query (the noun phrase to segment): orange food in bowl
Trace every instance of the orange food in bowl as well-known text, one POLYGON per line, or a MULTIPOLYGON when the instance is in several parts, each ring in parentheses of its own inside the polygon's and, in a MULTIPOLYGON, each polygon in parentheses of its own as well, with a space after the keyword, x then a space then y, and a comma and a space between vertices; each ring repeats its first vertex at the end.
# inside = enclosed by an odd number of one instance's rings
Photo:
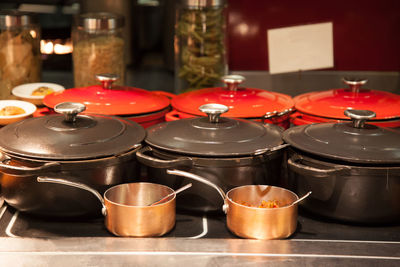
POLYGON ((38 88, 33 91, 31 95, 34 96, 42 96, 47 95, 54 92, 54 90, 52 88, 44 86, 42 86, 38 88))
POLYGON ((4 106, 0 111, 0 116, 11 116, 18 115, 26 113, 25 110, 19 107, 15 106, 4 106))

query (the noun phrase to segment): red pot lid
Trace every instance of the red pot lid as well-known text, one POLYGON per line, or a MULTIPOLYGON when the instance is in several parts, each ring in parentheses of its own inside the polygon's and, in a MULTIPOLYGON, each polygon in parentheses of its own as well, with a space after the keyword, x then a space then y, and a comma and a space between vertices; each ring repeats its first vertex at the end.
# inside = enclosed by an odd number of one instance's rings
POLYGON ((294 99, 296 109, 300 112, 316 116, 335 119, 349 119, 344 115, 344 111, 348 109, 365 110, 369 110, 373 109, 376 114, 375 120, 379 120, 396 119, 400 118, 400 95, 394 94, 389 92, 359 88, 368 81, 366 80, 352 80, 344 79, 344 83, 349 84, 349 88, 334 89, 323 91, 307 93, 297 96, 294 99))
POLYGON ((290 96, 283 94, 260 89, 239 87, 237 86, 245 80, 244 76, 236 75, 227 75, 229 76, 224 76, 222 80, 226 83, 226 87, 207 88, 184 93, 177 96, 172 99, 171 104, 178 111, 204 117, 204 114, 197 108, 202 105, 212 103, 218 103, 229 107, 229 111, 222 115, 227 117, 246 118, 257 118, 264 117, 268 113, 275 113, 281 115, 293 109, 294 103, 290 96))
POLYGON ((103 84, 79 88, 68 89, 58 93, 56 92, 44 97, 43 102, 46 106, 52 108, 59 103, 64 102, 76 102, 84 104, 86 107, 86 113, 91 113, 111 115, 130 115, 150 113, 158 111, 166 108, 169 106, 170 102, 169 98, 146 90, 132 87, 122 86, 112 86, 112 83, 117 80, 117 76, 112 74, 100 74, 95 77, 103 84))

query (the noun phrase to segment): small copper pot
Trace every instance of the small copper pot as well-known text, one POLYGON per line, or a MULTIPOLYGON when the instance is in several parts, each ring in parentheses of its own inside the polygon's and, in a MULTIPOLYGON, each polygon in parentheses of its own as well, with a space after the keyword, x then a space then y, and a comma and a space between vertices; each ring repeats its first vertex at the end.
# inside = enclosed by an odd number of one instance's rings
POLYGON ((234 188, 229 191, 225 194, 221 188, 206 179, 194 174, 178 170, 166 170, 169 174, 181 176, 199 181, 215 188, 224 200, 223 209, 227 216, 227 226, 230 231, 236 235, 244 238, 263 239, 265 240, 286 238, 292 235, 295 231, 297 226, 298 208, 298 204, 294 202, 300 198, 293 192, 284 188, 266 185, 247 185, 234 188), (277 208, 259 208, 257 207, 263 200, 267 201, 272 200, 277 200, 281 207, 277 208), (247 203, 245 205, 240 203, 247 203), (251 207, 247 205, 256 206, 251 207))
POLYGON ((152 183, 129 183, 117 185, 110 188, 104 193, 104 197, 98 192, 87 185, 57 178, 37 177, 38 182, 56 183, 79 188, 89 191, 93 194, 101 201, 102 207, 102 212, 105 217, 105 225, 108 230, 115 235, 129 237, 141 237, 162 236, 171 230, 175 226, 176 208, 176 195, 174 190, 166 186, 152 183), (173 194, 167 200, 155 205, 150 204, 170 194, 173 194))

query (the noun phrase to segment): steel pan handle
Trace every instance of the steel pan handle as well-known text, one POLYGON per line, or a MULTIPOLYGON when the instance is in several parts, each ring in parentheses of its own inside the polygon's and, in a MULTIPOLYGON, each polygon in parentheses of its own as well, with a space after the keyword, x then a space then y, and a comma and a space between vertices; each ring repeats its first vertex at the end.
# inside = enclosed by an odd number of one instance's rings
POLYGON ((223 199, 224 202, 223 209, 224 212, 227 213, 228 205, 226 202, 226 195, 224 191, 218 186, 207 179, 204 178, 195 174, 194 174, 184 171, 173 169, 174 170, 169 169, 165 172, 169 173, 167 174, 176 175, 184 177, 195 180, 202 183, 212 187, 217 190, 220 195, 223 199))
POLYGON ((310 175, 316 177, 321 177, 321 178, 330 176, 341 173, 344 171, 350 170, 350 167, 346 167, 344 166, 324 169, 308 166, 303 164, 297 160, 292 157, 287 160, 287 161, 289 168, 295 172, 304 175, 310 175))
POLYGON ((143 148, 142 148, 136 152, 136 156, 139 162, 147 166, 155 168, 172 168, 182 166, 190 167, 194 164, 193 163, 192 159, 189 157, 180 157, 176 159, 170 160, 165 160, 156 158, 145 154, 147 152, 151 152, 152 148, 148 146, 147 146, 143 148))
POLYGON ((100 193, 91 187, 81 183, 68 181, 68 180, 58 178, 54 178, 39 176, 38 178, 37 176, 37 181, 43 183, 51 183, 60 184, 85 190, 91 193, 97 197, 100 201, 102 205, 102 213, 105 217, 106 215, 106 208, 104 200, 100 193))

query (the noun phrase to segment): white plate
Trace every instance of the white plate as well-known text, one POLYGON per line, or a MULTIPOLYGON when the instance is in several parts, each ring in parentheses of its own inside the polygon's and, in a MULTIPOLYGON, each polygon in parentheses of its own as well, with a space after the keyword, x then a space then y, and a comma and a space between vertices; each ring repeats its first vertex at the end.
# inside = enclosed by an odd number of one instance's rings
POLYGON ((0 125, 4 125, 19 121, 24 119, 32 115, 36 110, 37 109, 35 105, 31 103, 26 101, 14 100, 0 100, 0 110, 5 107, 8 106, 16 106, 21 108, 24 109, 25 113, 17 115, 9 116, 0 116, 0 125))
POLYGON ((33 91, 40 87, 48 87, 54 90, 54 92, 63 91, 65 88, 61 85, 53 83, 49 83, 41 82, 39 83, 30 83, 19 85, 12 89, 12 94, 18 98, 22 100, 30 102, 36 105, 43 105, 42 101, 45 96, 46 95, 34 96, 32 94, 33 91))

